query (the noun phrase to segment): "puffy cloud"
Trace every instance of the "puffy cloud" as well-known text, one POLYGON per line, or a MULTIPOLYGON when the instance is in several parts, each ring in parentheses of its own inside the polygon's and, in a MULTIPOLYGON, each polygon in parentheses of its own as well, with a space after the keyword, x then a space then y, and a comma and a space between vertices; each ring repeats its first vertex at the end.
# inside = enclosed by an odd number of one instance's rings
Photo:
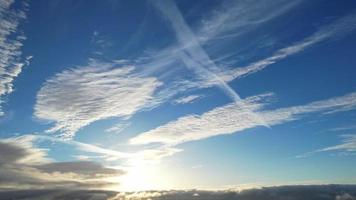
POLYGON ((325 100, 317 101, 304 105, 277 109, 273 110, 264 110, 264 105, 268 104, 269 98, 272 94, 268 93, 247 98, 241 103, 232 103, 219 107, 213 109, 200 115, 189 115, 182 117, 156 128, 140 134, 130 140, 130 144, 146 144, 156 142, 166 144, 173 145, 189 141, 198 140, 214 136, 225 134, 230 134, 263 125, 253 117, 250 112, 245 112, 246 110, 250 110, 260 116, 271 126, 280 124, 300 119, 303 115, 313 113, 330 114, 335 112, 348 111, 356 108, 356 93, 350 93, 346 95, 325 100), (243 107, 248 107, 247 109, 243 107))
POLYGON ((117 67, 115 63, 104 63, 93 60, 89 66, 73 68, 62 72, 47 80, 37 95, 37 101, 35 107, 35 116, 42 119, 54 121, 56 125, 47 131, 52 132, 60 131, 63 138, 72 138, 79 129, 95 121, 112 117, 118 117, 127 118, 146 106, 151 99, 154 92, 161 84, 155 77, 143 77, 139 74, 134 72, 135 68, 133 66, 117 67))
MULTIPOLYGON (((5 0, 0 2, 0 116, 5 114, 2 109, 2 104, 4 103, 6 95, 12 93, 14 89, 13 87, 13 83, 15 79, 21 72, 24 65, 27 64, 32 57, 27 57, 24 61, 21 57, 22 54, 21 49, 23 45, 23 41, 27 38, 20 33, 19 34, 18 28, 22 20, 26 18, 25 8, 15 9, 11 8, 14 2, 13 0, 5 0)), ((23 3, 22 7, 27 7, 27 5, 23 3)))

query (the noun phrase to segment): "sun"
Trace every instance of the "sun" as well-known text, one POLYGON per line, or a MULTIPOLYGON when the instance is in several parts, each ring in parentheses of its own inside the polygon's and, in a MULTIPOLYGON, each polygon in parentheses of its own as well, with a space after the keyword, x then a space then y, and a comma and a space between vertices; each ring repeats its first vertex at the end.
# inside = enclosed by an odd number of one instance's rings
POLYGON ((120 187, 119 185, 120 190, 125 191, 142 191, 149 190, 160 189, 158 184, 161 183, 159 174, 157 174, 157 166, 151 165, 144 162, 144 161, 137 160, 131 164, 133 165, 127 169, 127 173, 120 178, 120 187))

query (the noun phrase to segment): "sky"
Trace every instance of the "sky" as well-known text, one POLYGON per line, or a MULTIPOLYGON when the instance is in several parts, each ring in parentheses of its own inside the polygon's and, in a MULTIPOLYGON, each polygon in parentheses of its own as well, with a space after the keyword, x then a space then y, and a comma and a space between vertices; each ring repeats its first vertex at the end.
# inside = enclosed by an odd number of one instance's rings
POLYGON ((356 56, 356 2, 352 0, 338 1, 276 0, 272 1, 238 0, 234 1, 222 0, 193 1, 185 0, 136 0, 130 1, 40 0, 34 1, 0 0, 0 189, 88 188, 126 191, 180 189, 218 189, 303 184, 356 184, 356 56))

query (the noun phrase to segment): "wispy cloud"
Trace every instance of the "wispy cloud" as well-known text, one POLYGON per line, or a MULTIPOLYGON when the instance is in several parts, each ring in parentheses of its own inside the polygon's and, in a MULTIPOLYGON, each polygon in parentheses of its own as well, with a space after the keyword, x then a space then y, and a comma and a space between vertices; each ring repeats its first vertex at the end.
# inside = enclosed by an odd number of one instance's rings
MULTIPOLYGON (((356 14, 351 14, 335 20, 329 24, 319 27, 316 32, 291 45, 276 51, 269 57, 252 62, 242 67, 233 68, 222 63, 215 64, 205 49, 211 50, 208 44, 222 38, 239 37, 239 35, 284 14, 299 5, 299 1, 277 1, 272 3, 258 2, 252 4, 240 1, 229 3, 223 3, 220 9, 215 10, 202 20, 202 23, 193 30, 189 27, 175 4, 169 1, 152 1, 175 32, 178 42, 162 50, 151 53, 140 63, 143 67, 148 66, 145 72, 149 74, 169 70, 169 66, 176 65, 179 60, 189 69, 195 72, 197 78, 172 81, 174 82, 166 85, 168 87, 156 93, 155 98, 157 98, 156 105, 180 93, 184 93, 188 90, 192 90, 217 86, 221 87, 232 99, 238 100, 240 99, 234 90, 228 85, 229 82, 249 75, 260 71, 271 65, 314 46, 319 43, 344 36, 352 32, 355 28, 356 14), (275 4, 279 4, 278 9, 275 9, 275 4)), ((221 57, 218 51, 213 51, 215 56, 221 57)), ((167 72, 163 75, 167 76, 167 72)))
POLYGON ((58 138, 49 136, 41 135, 25 135, 20 137, 21 138, 27 138, 33 142, 38 142, 49 141, 55 143, 59 143, 63 145, 68 145, 72 146, 77 150, 82 152, 91 153, 98 155, 105 160, 116 160, 129 158, 133 155, 129 153, 126 153, 103 147, 91 144, 81 142, 72 140, 65 140, 58 138))
POLYGON ((339 136, 342 138, 342 142, 336 145, 332 146, 326 147, 316 150, 301 154, 302 155, 297 155, 296 158, 304 158, 312 156, 318 153, 325 152, 334 152, 338 153, 335 155, 341 155, 345 156, 356 155, 356 134, 346 134, 339 136))
MULTIPOLYGON (((63 137, 68 138, 73 137, 76 131, 92 122, 110 117, 128 117, 142 108, 150 108, 155 107, 166 101, 181 92, 185 92, 186 90, 204 87, 205 83, 213 83, 209 86, 219 85, 234 101, 240 101, 240 98, 234 90, 216 72, 222 71, 214 62, 200 45, 200 43, 205 43, 208 38, 216 36, 233 28, 229 17, 220 17, 228 13, 222 11, 216 12, 213 18, 205 20, 194 34, 173 1, 151 1, 168 21, 175 32, 177 37, 178 43, 168 47, 160 52, 154 54, 153 58, 148 63, 146 61, 136 63, 140 69, 144 69, 139 74, 133 72, 135 67, 126 67, 127 70, 121 70, 123 74, 109 73, 112 71, 119 71, 112 66, 121 64, 114 61, 110 63, 93 62, 86 67, 79 67, 68 70, 58 74, 47 81, 37 95, 37 101, 35 107, 35 116, 41 119, 53 121, 56 125, 47 131, 52 132, 60 131, 63 137), (158 89, 160 82, 152 76, 162 70, 162 67, 170 65, 178 60, 182 61, 188 69, 190 69, 196 73, 199 84, 189 81, 179 81, 172 85, 168 84, 158 89), (223 23, 229 21, 229 23, 225 23, 226 31, 223 31, 218 24, 223 23), (202 29, 209 29, 209 35, 204 35, 204 40, 199 34, 208 34, 202 29), (128 97, 132 95, 136 97, 127 104, 128 97), (111 86, 109 84, 122 82, 121 86, 111 86), (107 81, 98 81, 95 79, 112 79, 107 81), (95 91, 106 91, 106 93, 102 92, 92 92, 95 91), (87 76, 83 74, 90 74, 93 76, 87 76), (141 83, 141 87, 135 87, 141 83), (120 81, 126 78, 128 78, 124 81, 120 81), (130 94, 123 97, 124 94, 130 94), (113 80, 117 78, 121 80, 113 80), (128 82, 131 78, 132 82, 128 82)), ((259 17, 251 17, 250 23, 245 18, 238 22, 245 25, 266 22, 267 18, 259 17), (252 19, 262 19, 255 21, 252 19)), ((285 2, 279 12, 266 12, 275 14, 268 17, 270 19, 283 13, 287 10, 292 8, 296 3, 291 3, 285 2)), ((228 8, 238 9, 243 4, 234 4, 228 8)), ((254 6, 250 9, 264 9, 266 6, 254 6)), ((240 20, 240 17, 236 17, 231 10, 232 17, 240 20)), ((262 120, 259 116, 255 116, 256 120, 262 120)), ((248 6, 244 3, 244 9, 248 6)))
MULTIPOLYGON (((201 46, 195 35, 186 22, 174 1, 170 0, 164 1, 151 1, 156 8, 162 13, 164 18, 167 19, 169 23, 173 29, 177 38, 180 50, 176 52, 187 68, 193 71, 201 80, 206 81, 212 81, 221 89, 235 102, 243 103, 239 95, 222 79, 218 75, 213 72, 215 71, 219 71, 219 69, 214 62, 206 52, 201 46)), ((251 112, 251 117, 253 117, 264 125, 268 125, 264 123, 262 119, 257 115, 251 112)), ((248 107, 241 107, 241 109, 248 109, 248 107)))
POLYGON ((238 1, 225 1, 209 15, 208 15, 201 20, 201 22, 196 31, 197 39, 202 43, 206 43, 213 42, 220 39, 226 38, 230 38, 238 36, 249 31, 254 28, 258 27, 258 26, 284 14, 297 6, 301 1, 293 1, 277 0, 272 2, 250 1, 249 2, 237 0, 238 1))
POLYGON ((16 9, 11 8, 14 2, 13 0, 5 0, 0 2, 0 116, 4 115, 4 111, 2 109, 2 104, 4 103, 6 95, 12 93, 14 89, 13 87, 13 83, 16 77, 21 73, 23 66, 27 64, 31 58, 22 59, 22 54, 21 49, 23 45, 23 42, 26 38, 18 29, 21 21, 26 18, 26 10, 27 4, 23 3, 22 7, 26 8, 16 9))
POLYGON ((151 164, 159 163, 163 158, 170 156, 183 150, 175 148, 164 146, 155 148, 151 148, 141 149, 137 151, 131 152, 124 152, 113 149, 108 147, 104 147, 97 145, 85 143, 73 140, 64 140, 60 138, 42 135, 34 134, 28 134, 22 136, 3 139, 3 141, 7 142, 16 143, 32 151, 29 155, 33 157, 26 157, 26 161, 23 157, 24 162, 27 162, 29 160, 33 163, 42 163, 47 154, 46 149, 42 149, 34 148, 34 144, 40 144, 44 142, 51 142, 51 144, 59 144, 62 146, 68 145, 75 149, 76 152, 81 154, 73 156, 82 160, 86 160, 99 159, 105 162, 117 161, 121 161, 123 165, 122 167, 130 167, 135 162, 139 161, 140 163, 151 164))
POLYGON ((333 128, 326 130, 329 131, 335 132, 346 131, 354 130, 356 129, 356 125, 347 125, 349 126, 345 126, 333 128))
POLYGON ((282 108, 271 110, 264 110, 264 106, 269 102, 270 93, 267 94, 254 96, 245 99, 243 104, 236 103, 230 104, 213 109, 200 115, 189 115, 182 117, 132 138, 130 141, 131 144, 145 144, 157 142, 169 145, 174 145, 190 141, 198 140, 214 136, 226 134, 230 134, 259 126, 261 126, 261 123, 251 116, 250 112, 243 112, 247 109, 241 109, 241 107, 246 107, 260 116, 271 126, 280 124, 301 119, 304 115, 312 113, 317 113, 325 115, 331 113, 351 110, 356 109, 356 93, 350 93, 344 96, 338 97, 320 101, 316 101, 305 105, 282 108))
MULTIPOLYGON (((319 30, 310 36, 292 45, 278 50, 270 57, 265 58, 261 60, 254 62, 244 67, 238 67, 234 69, 221 72, 218 74, 224 81, 229 82, 237 78, 241 78, 257 72, 262 70, 271 65, 283 59, 301 52, 308 48, 309 48, 318 43, 325 41, 329 39, 341 37, 352 32, 356 27, 356 14, 351 14, 340 19, 336 20, 330 24, 320 27, 319 30)), ((203 82, 198 85, 204 86, 214 84, 214 83, 205 82, 205 85, 203 82)))
POLYGON ((169 0, 170 1, 151 1, 158 9, 169 22, 175 32, 178 41, 183 50, 178 52, 182 60, 188 68, 192 69, 198 76, 204 79, 211 79, 215 80, 218 86, 225 91, 227 95, 231 97, 234 101, 238 101, 241 99, 236 92, 215 74, 210 70, 211 68, 216 70, 218 68, 215 64, 210 58, 203 48, 201 47, 194 34, 185 21, 182 15, 177 7, 173 1, 169 0))
POLYGON ((236 103, 228 104, 224 106, 216 108, 200 115, 190 115, 178 118, 176 121, 172 121, 166 124, 149 131, 141 134, 129 141, 133 144, 145 144, 154 142, 158 142, 168 144, 176 144, 194 140, 197 140, 217 135, 230 133, 261 125, 261 123, 251 116, 251 112, 245 110, 251 110, 252 112, 256 112, 264 106, 262 101, 272 94, 266 94, 245 99, 243 103, 236 103))
POLYGON ((112 117, 118 117, 127 118, 143 108, 152 98, 153 93, 161 84, 155 77, 143 77, 134 71, 136 67, 130 66, 118 67, 116 63, 105 63, 93 60, 88 66, 73 68, 62 72, 47 80, 37 95, 37 101, 35 107, 35 116, 42 119, 54 121, 55 125, 47 132, 54 132, 58 131, 62 133, 62 137, 67 139, 72 138, 79 129, 95 121, 112 117))
POLYGON ((175 104, 183 104, 192 103, 199 99, 203 97, 202 95, 191 95, 187 96, 184 96, 175 100, 174 101, 175 104))
POLYGON ((317 151, 317 152, 334 151, 352 152, 356 152, 356 134, 350 134, 346 135, 342 135, 343 140, 342 143, 334 146, 324 148, 317 151))
POLYGON ((117 124, 116 124, 113 126, 105 130, 106 132, 111 133, 119 133, 121 132, 130 126, 132 124, 129 122, 122 122, 117 124))

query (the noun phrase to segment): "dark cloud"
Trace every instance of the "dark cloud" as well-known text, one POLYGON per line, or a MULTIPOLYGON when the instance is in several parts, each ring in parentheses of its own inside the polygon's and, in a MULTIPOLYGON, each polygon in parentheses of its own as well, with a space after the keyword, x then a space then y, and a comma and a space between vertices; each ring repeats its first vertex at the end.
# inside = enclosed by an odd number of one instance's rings
POLYGON ((89 199, 94 200, 170 200, 356 200, 356 185, 323 185, 321 186, 291 186, 271 187, 259 189, 251 189, 240 192, 230 191, 201 191, 197 190, 185 191, 153 191, 129 193, 122 193, 110 191, 90 190, 34 190, 12 191, 0 191, 0 200, 13 199, 21 200, 28 199, 69 200, 85 200, 89 199))
POLYGON ((88 161, 77 161, 73 162, 60 162, 44 164, 36 167, 39 169, 44 172, 51 173, 57 172, 64 173, 74 173, 86 176, 95 178, 102 177, 108 177, 122 175, 124 171, 104 167, 100 164, 88 161))
POLYGON ((9 144, 10 143, 1 142, 0 140, 0 150, 1 154, 0 159, 0 166, 5 164, 8 163, 12 163, 17 161, 21 158, 25 157, 27 155, 27 151, 26 153, 25 149, 17 147, 17 146, 9 144))
POLYGON ((1 154, 0 159, 0 189, 36 189, 65 188, 77 189, 86 188, 100 188, 109 186, 113 184, 119 184, 109 182, 104 178, 115 177, 125 174, 122 170, 106 167, 100 164, 94 162, 88 161, 56 162, 50 162, 47 156, 46 150, 34 147, 31 142, 31 138, 20 138, 15 140, 8 140, 0 141, 0 150, 1 154))
POLYGON ((74 191, 68 190, 24 190, 20 191, 0 191, 0 199, 3 200, 10 200, 14 199, 19 200, 55 200, 105 200, 112 198, 117 194, 114 192, 109 191, 91 190, 92 191, 84 190, 72 190, 74 191))

